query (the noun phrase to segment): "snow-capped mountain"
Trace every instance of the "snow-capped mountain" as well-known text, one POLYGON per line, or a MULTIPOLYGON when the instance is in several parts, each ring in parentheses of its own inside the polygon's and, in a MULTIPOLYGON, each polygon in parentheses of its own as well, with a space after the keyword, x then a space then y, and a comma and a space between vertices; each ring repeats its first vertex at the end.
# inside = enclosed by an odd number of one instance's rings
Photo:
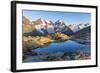
POLYGON ((64 28, 65 30, 65 26, 66 26, 64 22, 59 20, 58 20, 54 23, 54 27, 56 32, 63 31, 64 28))
POLYGON ((68 34, 73 34, 73 31, 63 22, 65 21, 61 21, 59 20, 54 23, 55 32, 60 32, 70 35, 68 34))
POLYGON ((48 34, 55 33, 53 23, 52 21, 47 21, 43 19, 39 18, 41 19, 37 19, 36 21, 32 21, 31 25, 32 24, 34 24, 37 31, 38 31, 43 34, 48 34))
POLYGON ((73 32, 76 32, 89 26, 91 25, 87 23, 88 24, 72 24, 68 26, 73 32))
POLYGON ((73 24, 67 25, 63 22, 65 21, 58 20, 55 22, 53 22, 49 20, 41 19, 41 18, 31 22, 31 20, 30 22, 27 18, 23 16, 23 34, 24 32, 26 36, 26 34, 29 35, 34 35, 32 36, 37 35, 45 35, 52 34, 57 32, 61 32, 68 35, 71 35, 77 32, 77 31, 81 31, 80 30, 85 28, 91 25, 87 24, 73 24))

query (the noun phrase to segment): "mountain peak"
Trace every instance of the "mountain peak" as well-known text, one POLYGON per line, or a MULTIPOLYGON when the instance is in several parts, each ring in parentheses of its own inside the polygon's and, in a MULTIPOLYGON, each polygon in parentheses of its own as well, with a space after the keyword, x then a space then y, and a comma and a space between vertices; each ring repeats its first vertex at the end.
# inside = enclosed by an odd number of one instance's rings
POLYGON ((54 25, 65 25, 64 21, 62 20, 57 20, 54 25))

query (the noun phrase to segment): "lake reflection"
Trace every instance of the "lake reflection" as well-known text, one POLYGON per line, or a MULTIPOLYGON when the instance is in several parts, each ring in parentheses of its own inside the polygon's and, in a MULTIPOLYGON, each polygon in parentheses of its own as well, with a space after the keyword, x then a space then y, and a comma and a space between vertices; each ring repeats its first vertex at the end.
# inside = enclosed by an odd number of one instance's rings
POLYGON ((34 56, 29 56, 28 58, 23 61, 26 62, 40 62, 55 61, 62 61, 67 60, 65 61, 74 60, 83 60, 90 59, 91 58, 90 54, 91 55, 90 45, 88 44, 82 44, 75 42, 77 41, 68 40, 68 41, 56 43, 52 43, 46 47, 40 48, 38 48, 34 50, 32 50, 38 54, 34 56))
POLYGON ((89 46, 82 44, 81 44, 71 40, 68 40, 68 41, 57 43, 52 43, 46 47, 42 48, 39 48, 35 50, 36 52, 41 53, 46 53, 44 52, 48 53, 61 52, 66 52, 71 51, 69 52, 74 52, 78 50, 83 50, 83 48, 87 49, 85 48, 89 46))

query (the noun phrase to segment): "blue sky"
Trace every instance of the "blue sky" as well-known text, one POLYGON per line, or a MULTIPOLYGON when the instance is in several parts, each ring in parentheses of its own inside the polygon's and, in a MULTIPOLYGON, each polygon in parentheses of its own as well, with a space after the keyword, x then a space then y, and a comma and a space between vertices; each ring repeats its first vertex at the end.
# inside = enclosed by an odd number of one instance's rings
POLYGON ((91 19, 91 14, 89 13, 84 13, 80 12, 82 13, 76 12, 63 12, 49 11, 43 11, 29 10, 23 10, 23 16, 27 17, 30 21, 32 21, 36 20, 40 18, 47 20, 50 20, 54 22, 58 20, 62 20, 67 24, 76 24, 85 23, 89 23, 90 25, 91 19))

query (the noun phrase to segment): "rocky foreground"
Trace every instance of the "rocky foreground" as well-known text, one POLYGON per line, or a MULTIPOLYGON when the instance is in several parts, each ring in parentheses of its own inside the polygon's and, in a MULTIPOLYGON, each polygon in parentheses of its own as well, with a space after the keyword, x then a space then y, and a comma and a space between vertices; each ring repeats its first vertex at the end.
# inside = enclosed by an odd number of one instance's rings
POLYGON ((68 61, 71 60, 69 61, 74 60, 86 60, 90 59, 90 54, 89 53, 85 53, 81 51, 77 52, 58 52, 50 54, 47 53, 34 55, 35 56, 30 56, 22 62, 38 62, 51 61, 66 61, 64 60, 68 61))

